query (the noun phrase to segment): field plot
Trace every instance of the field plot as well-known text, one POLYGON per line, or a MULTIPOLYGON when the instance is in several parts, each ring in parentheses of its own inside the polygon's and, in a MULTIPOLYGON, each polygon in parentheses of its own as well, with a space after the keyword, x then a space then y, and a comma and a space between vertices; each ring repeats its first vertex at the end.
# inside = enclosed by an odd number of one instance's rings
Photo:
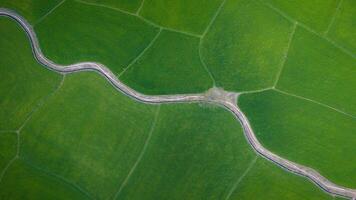
POLYGON ((86 195, 74 188, 68 184, 38 169, 31 167, 29 164, 25 163, 21 160, 16 160, 13 164, 9 170, 3 178, 2 182, 0 184, 0 198, 3 199, 64 199, 69 199, 74 200, 83 199, 89 199, 86 195))
POLYGON ((276 10, 284 12, 292 18, 311 27, 319 33, 323 33, 327 30, 330 23, 333 19, 335 13, 338 7, 338 3, 343 0, 294 0, 287 1, 283 0, 260 0, 264 2, 269 3, 269 6, 276 10))
POLYGON ((196 104, 191 104, 187 105, 162 105, 157 123, 149 146, 145 156, 136 170, 132 175, 126 186, 119 195, 117 199, 221 199, 225 197, 233 182, 244 172, 248 165, 256 156, 249 148, 243 136, 241 128, 230 113, 218 108, 212 109, 202 109, 196 104))
POLYGON ((119 93, 103 78, 96 74, 88 73, 75 74, 66 76, 63 86, 32 118, 22 132, 21 148, 20 155, 25 160, 63 177, 85 189, 95 198, 106 199, 115 192, 137 158, 146 139, 152 123, 156 107, 137 103, 119 93))
POLYGON ((274 91, 267 91, 260 93, 242 95, 239 99, 239 104, 249 119, 258 138, 265 147, 278 154, 286 158, 301 164, 312 167, 335 183, 352 188, 356 188, 356 162, 355 153, 356 137, 355 133, 356 129, 355 123, 356 119, 349 116, 306 100, 290 96, 274 91))
POLYGON ((0 73, 1 77, 0 88, 0 130, 17 130, 25 120, 30 112, 35 108, 38 103, 51 93, 53 92, 60 82, 61 76, 42 67, 33 57, 29 42, 23 30, 14 22, 6 18, 1 17, 0 20, 0 53, 1 57, 0 62, 0 73))
POLYGON ((127 69, 119 78, 126 84, 138 91, 148 94, 162 94, 185 93, 194 93, 203 92, 208 89, 213 85, 208 73, 200 61, 198 47, 199 39, 194 37, 189 36, 174 32, 163 30, 152 46, 148 51, 127 69))
POLYGON ((35 30, 38 36, 41 47, 45 55, 52 60, 61 64, 71 64, 84 61, 95 61, 106 65, 115 73, 119 73, 138 55, 145 49, 158 32, 158 29, 149 25, 135 16, 130 15, 108 8, 71 1, 66 1, 48 16, 40 23, 35 26, 35 30), (65 23, 65 28, 62 27, 65 23))
POLYGON ((11 9, 15 10, 20 14, 26 18, 30 23, 34 24, 41 20, 41 18, 51 11, 51 10, 62 2, 62 0, 49 0, 51 1, 45 0, 0 0, 0 7, 8 8, 11 9))
POLYGON ((156 23, 166 27, 177 29, 181 31, 187 32, 195 34, 202 34, 208 25, 211 19, 222 2, 224 0, 177 0, 173 1, 161 0, 145 0, 144 4, 140 13, 144 17, 155 22, 156 23))
POLYGON ((354 54, 356 54, 356 39, 355 35, 356 31, 356 27, 355 23, 356 19, 356 1, 352 0, 342 0, 340 4, 339 8, 336 13, 335 16, 333 23, 330 25, 329 29, 328 36, 333 39, 340 44, 341 44, 347 48, 354 54))
POLYGON ((202 50, 203 58, 216 80, 217 85, 227 90, 240 91, 260 89, 273 86, 275 80, 278 72, 282 66, 285 53, 287 51, 290 38, 294 30, 294 25, 272 10, 258 2, 245 0, 239 0, 237 1, 227 1, 210 30, 203 41, 202 50))
POLYGON ((304 180, 304 178, 296 176, 290 176, 284 171, 273 164, 267 161, 262 158, 258 158, 255 164, 251 167, 250 171, 246 175, 239 183, 236 187, 235 191, 231 195, 230 200, 241 200, 262 199, 285 200, 285 199, 292 200, 310 199, 317 200, 323 200, 332 199, 334 198, 322 192, 311 183, 304 180))
POLYGON ((334 46, 324 39, 302 28, 298 28, 295 34, 289 50, 288 56, 284 67, 281 73, 279 81, 276 88, 320 102, 349 114, 356 116, 356 97, 355 93, 356 79, 356 59, 346 54, 334 46))

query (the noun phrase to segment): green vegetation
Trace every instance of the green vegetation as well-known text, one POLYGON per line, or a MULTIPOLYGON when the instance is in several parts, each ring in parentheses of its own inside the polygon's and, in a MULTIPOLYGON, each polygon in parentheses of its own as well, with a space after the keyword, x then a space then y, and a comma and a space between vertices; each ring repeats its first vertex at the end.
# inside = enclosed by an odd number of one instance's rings
POLYGON ((85 2, 92 3, 96 3, 102 5, 111 7, 125 10, 131 12, 136 12, 141 4, 141 1, 145 1, 143 0, 82 0, 85 2))
POLYGON ((35 26, 35 30, 39 39, 42 50, 47 57, 57 63, 64 64, 71 64, 84 61, 94 61, 99 62, 109 67, 114 73, 118 73, 146 48, 159 30, 147 24, 135 16, 128 15, 112 9, 70 1, 66 1, 39 24, 35 26))
POLYGON ((243 135, 241 128, 232 115, 228 112, 219 108, 212 109, 202 108, 195 104, 180 104, 178 105, 162 105, 157 123, 149 146, 141 162, 129 180, 127 185, 119 195, 117 199, 222 199, 226 194, 233 183, 244 171, 254 156, 247 143, 243 135))
POLYGON ((159 24, 163 26, 197 34, 202 34, 208 25, 223 0, 176 0, 172 1, 166 0, 145 0, 143 7, 140 13, 142 16, 159 24))
POLYGON ((114 194, 136 160, 146 139, 152 123, 156 107, 138 103, 119 93, 102 77, 92 72, 67 75, 63 85, 57 93, 51 97, 39 111, 35 113, 22 132, 22 144, 20 155, 25 160, 63 177, 87 191, 95 198, 105 199, 114 194))
POLYGON ((239 99, 239 105, 248 118, 260 142, 268 149, 283 157, 315 169, 335 183, 352 188, 356 188, 356 159, 355 155, 356 151, 355 147, 356 143, 356 129, 355 125, 356 119, 306 100, 282 94, 276 91, 268 91, 260 93, 242 95, 239 99))
POLYGON ((342 0, 342 3, 338 12, 335 18, 335 20, 331 27, 330 26, 330 31, 328 35, 329 36, 338 43, 347 48, 350 49, 353 54, 356 54, 356 36, 355 38, 356 27, 355 23, 356 19, 356 1, 352 0, 342 0))
POLYGON ((203 67, 199 57, 198 44, 199 46, 199 39, 174 32, 166 31, 163 30, 155 42, 140 59, 131 66, 120 78, 123 82, 138 91, 148 94, 160 94, 193 93, 202 92, 213 86, 207 70, 203 67))
POLYGON ((356 80, 355 59, 340 50, 324 39, 302 28, 297 28, 294 38, 289 50, 289 54, 279 80, 277 88, 305 97, 318 101, 350 114, 356 115, 356 97, 355 92, 356 80))
POLYGON ((29 114, 40 101, 54 91, 61 79, 61 76, 42 67, 33 57, 29 41, 24 32, 15 22, 7 18, 0 18, 0 72, 1 76, 0 87, 0 130, 16 130, 22 125, 29 114))
POLYGON ((241 91, 250 90, 254 90, 272 86, 276 78, 278 72, 282 66, 284 56, 288 46, 289 39, 293 31, 293 25, 277 13, 265 6, 255 1, 242 0, 227 2, 204 40, 202 50, 204 60, 216 80, 218 86, 222 87, 227 90, 241 91))
POLYGON ((37 22, 52 9, 62 1, 63 0, 10 0, 0 0, 0 7, 8 8, 14 10, 26 18, 31 24, 35 24, 37 22))
POLYGON ((340 0, 288 0, 290 1, 282 0, 261 0, 269 3, 274 7, 284 12, 291 17, 296 20, 303 23, 312 28, 318 32, 322 32, 326 31, 332 19, 332 18, 336 11, 336 9, 340 0))
POLYGON ((1 174, 1 173, 6 167, 10 161, 12 159, 13 159, 17 152, 17 136, 15 132, 0 132, 0 176, 1 174))
MULTIPOLYGON (((136 90, 148 94, 201 93, 212 86, 210 71, 218 87, 233 91, 248 91, 277 86, 267 91, 240 95, 238 104, 247 116, 258 138, 266 148, 289 160, 311 167, 335 183, 347 187, 356 188, 356 104, 355 90, 356 82, 355 59, 356 43, 355 36, 355 3, 351 0, 255 0, 227 0, 223 6, 223 0, 84 0, 48 1, 0 0, 0 6, 12 9, 25 17, 34 27, 44 54, 53 61, 63 65, 87 61, 99 62, 107 66, 126 84, 136 90), (160 29, 148 21, 164 27, 160 29)), ((333 198, 303 178, 285 171, 255 154, 249 146, 239 123, 229 112, 219 107, 194 104, 172 104, 154 105, 139 103, 115 90, 106 79, 94 72, 83 72, 62 76, 46 69, 34 60, 26 33, 14 22, 2 16, 0 25, 0 199, 212 199, 279 199, 288 200, 333 198)))
POLYGON ((70 199, 74 200, 83 199, 90 199, 86 196, 74 186, 67 183, 57 177, 51 175, 44 172, 39 169, 32 167, 20 160, 16 160, 3 178, 2 182, 0 184, 0 199, 22 200, 25 199, 43 199, 66 200, 70 199))
POLYGON ((265 160, 266 159, 259 158, 254 165, 246 175, 237 186, 235 190, 230 199, 231 200, 248 200, 255 199, 292 200, 309 199, 318 200, 322 200, 333 199, 332 197, 325 193, 320 189, 316 187, 310 182, 304 178, 294 175, 290 175, 280 168, 277 167, 273 164, 265 160))

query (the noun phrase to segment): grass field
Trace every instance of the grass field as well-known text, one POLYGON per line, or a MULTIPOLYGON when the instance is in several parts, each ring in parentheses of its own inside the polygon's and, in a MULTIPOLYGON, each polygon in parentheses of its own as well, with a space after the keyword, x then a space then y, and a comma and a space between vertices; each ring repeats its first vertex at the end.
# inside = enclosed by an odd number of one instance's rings
POLYGON ((139 9, 140 6, 142 1, 145 1, 143 0, 83 0, 84 2, 93 3, 94 3, 111 7, 119 9, 122 9, 126 11, 134 13, 135 12, 139 9))
POLYGON ((49 0, 51 1, 45 0, 30 0, 32 1, 26 0, 0 0, 0 7, 3 7, 11 9, 16 11, 27 19, 30 23, 34 24, 40 20, 47 13, 62 1, 63 0, 49 0))
POLYGON ((80 186, 95 198, 105 199, 111 196, 118 188, 138 156, 146 139, 152 123, 156 107, 137 103, 119 93, 103 78, 96 74, 87 72, 78 74, 67 75, 61 88, 32 118, 22 133, 20 156, 37 166, 42 166, 47 170, 59 175, 80 186))
POLYGON ((205 30, 216 11, 221 4, 222 0, 178 0, 173 1, 161 0, 145 0, 143 7, 140 14, 144 17, 155 22, 156 23, 166 27, 177 29, 179 30, 196 34, 202 34, 205 30))
POLYGON ((356 27, 355 23, 356 19, 356 10, 354 9, 356 6, 356 1, 352 0, 343 0, 337 13, 336 14, 334 21, 330 27, 330 30, 328 36, 333 39, 340 44, 341 44, 347 48, 354 54, 356 54, 356 36, 355 38, 356 27))
POLYGON ((199 39, 197 38, 177 33, 163 30, 155 42, 140 59, 137 60, 120 78, 125 84, 129 85, 136 90, 148 94, 163 94, 186 93, 194 93, 203 92, 214 85, 205 68, 203 67, 199 57, 199 51, 198 49, 199 39))
POLYGON ((271 163, 262 158, 258 158, 255 164, 237 186, 235 191, 232 194, 230 200, 242 200, 261 199, 286 200, 284 199, 293 200, 310 199, 317 200, 321 200, 334 199, 314 186, 314 184, 308 181, 301 177, 288 175, 285 171, 271 163))
POLYGON ((151 26, 134 16, 128 15, 112 9, 70 1, 66 1, 46 18, 34 27, 37 34, 42 49, 45 55, 50 59, 61 64, 71 64, 84 61, 94 61, 102 63, 109 67, 115 73, 119 73, 138 55, 145 49, 158 32, 158 29, 151 26), (62 27, 65 23, 65 28, 62 27))
POLYGON ((335 13, 338 6, 339 0, 292 0, 288 1, 282 0, 260 0, 268 3, 275 8, 285 13, 294 19, 305 24, 320 33, 324 33, 327 29, 335 13))
POLYGON ((227 1, 227 2, 207 35, 204 39, 202 48, 203 58, 216 80, 217 85, 227 90, 240 91, 260 89, 273 86, 275 80, 278 72, 282 66, 285 53, 288 48, 289 40, 293 31, 293 24, 288 21, 269 8, 255 1, 241 0, 236 1, 227 1))
POLYGON ((6 199, 16 200, 31 199, 66 199, 68 200, 89 199, 86 195, 79 191, 75 188, 71 186, 67 183, 49 174, 31 166, 21 160, 16 160, 3 178, 2 182, 0 184, 0 198, 5 200, 6 199))
POLYGON ((276 88, 308 98, 315 100, 355 116, 356 114, 356 94, 355 96, 356 76, 356 59, 346 54, 317 35, 313 34, 302 28, 297 28, 293 41, 292 41, 287 59, 276 88))
POLYGON ((29 42, 23 30, 14 22, 9 19, 2 17, 0 20, 0 56, 0 74, 1 78, 0 87, 0 130, 15 130, 19 128, 25 120, 30 112, 33 110, 40 101, 54 91, 60 82, 61 76, 44 68, 39 64, 37 63, 32 54, 29 42))
POLYGON ((239 99, 239 105, 246 114, 258 138, 265 147, 281 156, 301 164, 311 167, 315 169, 335 183, 352 188, 356 188, 356 159, 355 155, 356 135, 355 118, 337 112, 333 110, 308 101, 290 96, 274 91, 267 91, 260 93, 242 95, 239 99))

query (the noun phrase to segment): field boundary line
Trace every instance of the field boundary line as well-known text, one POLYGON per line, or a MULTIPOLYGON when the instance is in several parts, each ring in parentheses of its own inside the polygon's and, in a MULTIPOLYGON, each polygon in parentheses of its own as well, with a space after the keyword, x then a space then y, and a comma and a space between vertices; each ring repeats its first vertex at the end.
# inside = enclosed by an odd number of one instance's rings
POLYGON ((3 178, 11 165, 18 159, 18 157, 16 154, 7 164, 3 170, 2 171, 0 175, 0 183, 2 183, 3 179, 3 178))
POLYGON ((302 27, 303 28, 321 38, 325 40, 340 50, 344 53, 352 57, 352 58, 356 58, 356 55, 354 54, 349 50, 342 46, 338 44, 334 41, 327 37, 315 31, 314 30, 303 23, 292 18, 279 9, 275 7, 269 3, 265 2, 261 2, 261 0, 256 0, 258 1, 263 5, 273 10, 292 23, 298 22, 298 26, 302 27))
POLYGON ((36 170, 37 171, 50 177, 52 177, 69 186, 75 190, 83 194, 89 198, 94 200, 94 199, 90 194, 89 192, 82 188, 78 185, 72 182, 61 176, 49 171, 50 170, 43 169, 40 167, 34 164, 30 161, 27 159, 23 157, 19 157, 20 160, 29 167, 36 170))
POLYGON ((341 6, 343 2, 343 0, 339 0, 338 4, 336 8, 329 24, 325 32, 324 33, 324 34, 326 37, 329 32, 335 21, 337 16, 338 16, 341 6))
POLYGON ((23 29, 26 33, 30 41, 33 55, 37 61, 39 63, 44 67, 55 72, 63 74, 67 74, 85 71, 93 71, 103 77, 118 91, 136 101, 147 104, 159 104, 182 103, 207 103, 216 105, 227 110, 234 115, 235 119, 240 123, 244 131, 244 135, 247 141, 255 152, 262 156, 267 160, 274 163, 276 165, 289 171, 289 172, 303 176, 314 182, 317 186, 330 195, 336 195, 349 198, 356 198, 356 190, 338 185, 332 182, 323 176, 317 171, 312 168, 293 162, 278 155, 268 150, 260 143, 255 134, 248 119, 237 105, 236 102, 236 93, 229 92, 216 88, 210 88, 206 93, 190 94, 156 95, 147 95, 134 90, 120 81, 113 73, 112 71, 102 64, 94 62, 84 62, 67 65, 63 65, 57 64, 47 58, 42 52, 35 32, 32 27, 24 18, 13 11, 8 9, 0 8, 0 16, 7 17, 17 22, 23 29))
POLYGON ((255 164, 258 158, 258 156, 255 156, 246 169, 243 173, 237 180, 233 185, 225 199, 225 200, 229 200, 231 196, 236 189, 237 187, 240 183, 245 177, 249 172, 251 169, 255 164))
POLYGON ((280 69, 276 75, 276 77, 275 81, 273 85, 273 87, 277 87, 275 86, 277 85, 281 75, 284 69, 286 61, 287 61, 290 48, 291 44, 293 40, 293 36, 294 37, 298 22, 296 22, 293 24, 292 31, 290 34, 286 49, 285 50, 283 54, 284 54, 282 58, 282 60, 280 69))
POLYGON ((174 29, 169 27, 164 27, 166 26, 159 25, 154 22, 151 21, 136 13, 132 13, 128 11, 123 10, 119 8, 114 7, 105 5, 103 4, 93 3, 87 2, 84 0, 73 0, 76 2, 87 5, 92 6, 100 7, 113 10, 122 13, 120 14, 124 14, 132 16, 137 18, 149 25, 154 27, 179 33, 193 37, 195 37, 200 38, 201 36, 197 34, 192 33, 181 30, 174 29))
POLYGON ((212 25, 215 21, 217 17, 220 13, 222 9, 225 4, 226 0, 222 0, 221 4, 219 6, 211 19, 204 31, 202 35, 202 38, 204 38, 207 33, 210 29, 212 25))
POLYGON ((115 200, 120 194, 122 190, 127 184, 131 176, 141 161, 146 151, 150 141, 153 133, 155 129, 159 117, 160 109, 160 105, 158 105, 157 109, 149 131, 147 138, 141 151, 136 161, 130 170, 128 174, 120 186, 113 199, 115 200))
POLYGON ((20 135, 18 131, 16 131, 16 153, 14 157, 10 160, 9 161, 5 167, 2 171, 0 175, 0 183, 2 182, 3 178, 11 165, 19 158, 19 151, 20 139, 20 135))
POLYGON ((202 38, 200 38, 198 48, 198 52, 200 61, 203 66, 205 70, 208 74, 213 83, 213 87, 217 86, 216 85, 216 81, 211 71, 208 67, 203 58, 201 50, 202 48, 202 38))
POLYGON ((127 70, 139 60, 146 52, 147 51, 151 48, 160 35, 162 31, 161 27, 159 30, 147 46, 130 62, 117 76, 119 79, 126 71, 127 70))
POLYGON ((141 0, 141 3, 135 14, 138 15, 139 15, 139 14, 143 7, 145 2, 145 0, 141 0))
POLYGON ((60 89, 63 84, 65 78, 65 74, 63 74, 61 80, 57 86, 58 87, 55 87, 53 91, 46 95, 42 97, 28 114, 27 118, 25 120, 21 126, 17 129, 17 132, 20 133, 25 126, 26 126, 27 122, 31 119, 35 112, 41 108, 42 106, 46 104, 47 100, 51 97, 60 89))
POLYGON ((301 99, 317 104, 326 108, 328 108, 341 114, 345 115, 354 119, 356 119, 356 116, 354 116, 350 114, 333 107, 328 105, 315 100, 310 99, 296 94, 290 93, 280 89, 276 88, 272 89, 280 93, 297 98, 301 99))
POLYGON ((220 13, 220 12, 225 4, 226 0, 222 0, 222 1, 209 22, 202 35, 201 35, 198 47, 198 50, 200 61, 203 66, 204 67, 213 83, 213 87, 217 86, 216 85, 216 81, 211 71, 208 67, 203 58, 202 53, 202 46, 203 40, 210 29, 212 25, 215 21, 217 17, 220 13))
POLYGON ((33 27, 34 27, 38 24, 40 23, 55 10, 63 4, 66 0, 63 0, 51 9, 43 16, 37 20, 37 21, 33 23, 33 27))

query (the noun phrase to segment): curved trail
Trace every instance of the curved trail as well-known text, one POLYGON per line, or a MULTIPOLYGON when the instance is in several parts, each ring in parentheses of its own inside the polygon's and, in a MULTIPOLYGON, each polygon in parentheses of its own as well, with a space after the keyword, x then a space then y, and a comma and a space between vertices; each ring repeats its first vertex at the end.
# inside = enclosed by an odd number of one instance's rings
POLYGON ((30 24, 22 17, 13 11, 6 9, 0 8, 0 16, 6 16, 14 20, 21 25, 29 37, 33 53, 38 62, 47 68, 56 72, 63 73, 71 73, 81 71, 95 71, 106 78, 116 89, 128 96, 140 102, 153 104, 168 103, 177 103, 202 102, 213 103, 223 107, 233 113, 235 117, 239 120, 244 130, 244 133, 249 143, 257 153, 283 168, 294 173, 308 178, 325 191, 331 194, 349 198, 352 199, 356 199, 356 190, 340 186, 333 183, 324 177, 315 170, 311 168, 292 162, 277 155, 264 148, 257 139, 245 115, 236 104, 236 94, 227 92, 214 88, 205 93, 201 94, 161 95, 144 95, 132 89, 121 82, 108 68, 101 64, 92 62, 86 62, 65 66, 56 64, 45 57, 41 51, 36 35, 30 24))

